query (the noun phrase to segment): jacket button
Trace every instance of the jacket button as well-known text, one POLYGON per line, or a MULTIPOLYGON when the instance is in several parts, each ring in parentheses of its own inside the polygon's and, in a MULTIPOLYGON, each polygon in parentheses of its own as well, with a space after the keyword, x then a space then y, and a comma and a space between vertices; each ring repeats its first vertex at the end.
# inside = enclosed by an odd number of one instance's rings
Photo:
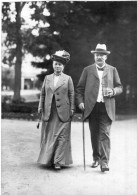
POLYGON ((57 99, 58 102, 60 99, 57 99))
POLYGON ((60 105, 57 105, 57 107, 60 107, 60 105))

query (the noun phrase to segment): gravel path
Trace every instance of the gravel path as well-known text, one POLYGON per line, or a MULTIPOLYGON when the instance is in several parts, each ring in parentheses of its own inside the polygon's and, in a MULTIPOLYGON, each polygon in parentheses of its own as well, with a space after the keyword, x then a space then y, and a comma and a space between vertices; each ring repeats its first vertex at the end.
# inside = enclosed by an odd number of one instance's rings
POLYGON ((2 181, 2 195, 137 195, 137 119, 123 120, 114 122, 111 131, 111 142, 110 171, 106 173, 101 173, 100 168, 92 169, 90 166, 92 162, 92 154, 89 131, 88 124, 85 122, 86 151, 86 172, 83 168, 83 158, 82 154, 83 150, 82 145, 82 124, 79 122, 72 122, 72 135, 71 133, 72 146, 73 164, 70 168, 65 168, 58 172, 51 169, 47 169, 43 167, 39 167, 36 163, 38 157, 39 151, 40 130, 36 129, 37 122, 18 120, 9 120, 3 119, 1 122, 1 127, 2 131, 1 135, 2 161, 1 171, 2 181))

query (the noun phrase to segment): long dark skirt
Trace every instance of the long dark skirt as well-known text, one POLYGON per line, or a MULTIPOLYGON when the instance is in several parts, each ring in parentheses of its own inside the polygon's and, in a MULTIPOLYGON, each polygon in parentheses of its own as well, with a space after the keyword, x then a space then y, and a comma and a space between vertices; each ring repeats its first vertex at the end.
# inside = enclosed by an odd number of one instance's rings
POLYGON ((41 148, 38 160, 37 163, 45 165, 50 166, 50 165, 59 163, 61 165, 67 165, 72 164, 71 144, 71 139, 70 141, 71 135, 71 122, 61 122, 58 116, 58 114, 56 108, 55 102, 53 101, 52 103, 51 114, 48 122, 42 122, 41 137, 41 148))

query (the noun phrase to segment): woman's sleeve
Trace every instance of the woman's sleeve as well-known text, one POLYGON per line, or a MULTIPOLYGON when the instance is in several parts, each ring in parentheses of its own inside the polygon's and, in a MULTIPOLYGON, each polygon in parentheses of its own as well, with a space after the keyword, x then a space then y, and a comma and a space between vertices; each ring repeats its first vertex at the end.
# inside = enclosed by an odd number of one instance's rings
POLYGON ((45 95, 45 87, 46 81, 46 77, 45 77, 41 90, 39 103, 38 110, 41 109, 45 108, 44 107, 45 95))

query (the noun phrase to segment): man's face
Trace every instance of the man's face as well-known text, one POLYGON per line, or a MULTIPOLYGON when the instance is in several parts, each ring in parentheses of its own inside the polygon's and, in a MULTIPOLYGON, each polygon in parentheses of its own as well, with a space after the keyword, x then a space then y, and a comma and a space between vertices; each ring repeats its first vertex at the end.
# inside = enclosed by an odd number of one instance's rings
POLYGON ((54 72, 59 73, 61 73, 64 69, 64 65, 62 63, 55 61, 53 61, 53 66, 54 72))
POLYGON ((105 62, 107 58, 107 55, 96 53, 94 55, 95 63, 100 66, 102 66, 105 62))

